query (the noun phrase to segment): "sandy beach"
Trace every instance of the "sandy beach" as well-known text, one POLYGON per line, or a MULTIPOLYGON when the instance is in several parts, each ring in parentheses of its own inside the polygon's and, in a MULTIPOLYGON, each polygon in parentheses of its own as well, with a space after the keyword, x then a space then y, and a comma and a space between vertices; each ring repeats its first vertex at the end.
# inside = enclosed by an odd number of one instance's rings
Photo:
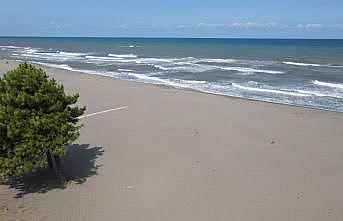
MULTIPOLYGON (((64 85, 68 93, 80 93, 79 105, 85 105, 87 109, 86 114, 127 106, 127 108, 87 117, 80 121, 84 125, 79 139, 71 145, 68 155, 62 159, 66 173, 70 180, 66 188, 60 189, 46 170, 28 177, 20 182, 10 185, 0 185, 0 220, 59 220, 174 221, 222 221, 227 220, 272 221, 304 221, 343 220, 343 114, 333 112, 253 101, 125 81, 118 79, 49 68, 45 68, 48 74, 64 85)), ((18 62, 0 60, 0 75, 15 67, 18 62)))

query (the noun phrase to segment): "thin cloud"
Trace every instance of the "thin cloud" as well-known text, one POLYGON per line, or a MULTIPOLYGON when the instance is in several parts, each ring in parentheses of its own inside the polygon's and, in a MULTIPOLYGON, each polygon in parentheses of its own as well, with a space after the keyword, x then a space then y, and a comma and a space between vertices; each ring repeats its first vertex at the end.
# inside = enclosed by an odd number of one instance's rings
POLYGON ((301 29, 325 29, 323 28, 330 29, 343 29, 343 24, 326 24, 314 23, 311 23, 307 24, 298 24, 297 23, 296 28, 301 29))
POLYGON ((332 25, 328 26, 328 27, 338 29, 343 29, 343 24, 336 24, 332 25))
POLYGON ((275 22, 260 23, 258 22, 243 22, 245 23, 240 22, 236 22, 231 25, 231 26, 237 28, 247 28, 245 29, 254 28, 272 28, 277 26, 278 24, 275 22))
POLYGON ((185 28, 189 28, 191 26, 189 25, 181 24, 176 26, 178 27, 176 28, 181 28, 181 29, 185 28))
POLYGON ((68 26, 70 25, 65 23, 65 24, 58 23, 54 21, 50 21, 52 22, 49 22, 49 25, 57 29, 66 28, 70 27, 68 26))
POLYGON ((311 24, 299 24, 295 27, 300 28, 315 29, 325 28, 326 26, 323 24, 313 23, 309 23, 311 24))
POLYGON ((223 27, 224 25, 225 24, 215 23, 198 23, 197 26, 199 28, 212 28, 223 27))

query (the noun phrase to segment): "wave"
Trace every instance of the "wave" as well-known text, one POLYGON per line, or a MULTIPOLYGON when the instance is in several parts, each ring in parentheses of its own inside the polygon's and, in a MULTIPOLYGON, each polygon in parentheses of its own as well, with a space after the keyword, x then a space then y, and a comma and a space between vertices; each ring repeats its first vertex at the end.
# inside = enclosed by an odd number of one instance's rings
POLYGON ((193 65, 183 66, 169 66, 155 65, 151 65, 154 67, 164 71, 170 71, 181 72, 185 72, 198 73, 207 71, 211 70, 216 69, 216 67, 207 65, 191 64, 193 65))
POLYGON ((133 77, 139 80, 143 80, 144 83, 150 83, 166 85, 181 88, 185 88, 186 86, 181 83, 173 82, 171 80, 167 79, 162 79, 157 77, 149 76, 143 74, 129 73, 128 75, 133 77))
POLYGON ((50 52, 46 52, 39 50, 41 49, 33 48, 24 48, 23 50, 19 50, 15 51, 17 53, 12 53, 12 56, 19 57, 24 57, 30 59, 36 60, 55 61, 59 61, 80 60, 84 59, 83 55, 87 55, 86 53, 82 53, 66 52, 62 51, 50 52))
POLYGON ((209 83, 207 81, 195 80, 180 80, 178 81, 183 82, 189 84, 204 84, 209 83))
POLYGON ((106 60, 119 60, 123 58, 115 57, 101 56, 93 56, 87 55, 89 56, 85 56, 85 58, 90 59, 106 60))
MULTIPOLYGON (((43 66, 67 70, 69 71, 80 72, 88 74, 105 76, 129 80, 145 83, 149 83, 159 85, 164 85, 177 88, 186 89, 190 89, 212 94, 239 97, 276 103, 293 104, 301 106, 308 106, 333 110, 338 111, 343 111, 338 105, 329 107, 321 103, 320 97, 330 97, 339 99, 343 99, 343 95, 339 91, 335 94, 330 92, 323 91, 299 90, 301 89, 273 88, 263 84, 263 88, 259 87, 259 83, 255 82, 251 82, 247 85, 237 84, 239 83, 223 82, 210 82, 202 80, 188 80, 169 78, 163 78, 153 73, 155 75, 151 75, 136 73, 128 69, 118 69, 118 72, 107 71, 103 70, 87 70, 73 68, 66 64, 53 64, 41 62, 32 62, 43 66), (279 96, 267 96, 266 93, 285 95, 285 97, 279 96), (241 93, 244 91, 249 91, 253 93, 241 93), (293 97, 300 97, 299 99, 293 97)), ((325 102, 329 101, 327 98, 325 102)))
POLYGON ((271 89, 259 88, 253 87, 249 87, 241 85, 234 83, 232 83, 232 86, 237 88, 239 89, 251 91, 258 92, 266 93, 270 93, 286 95, 291 96, 308 97, 312 96, 313 95, 307 94, 294 92, 279 90, 271 89))
POLYGON ((317 80, 312 81, 313 84, 321 86, 329 87, 334 88, 343 89, 343 84, 333 83, 326 82, 322 82, 317 80))
POLYGON ((300 90, 296 89, 297 90, 293 90, 300 93, 307 94, 314 96, 321 97, 330 97, 335 98, 342 99, 343 97, 336 94, 330 94, 324 93, 313 91, 300 90))
POLYGON ((67 70, 72 71, 74 71, 74 69, 68 65, 64 64, 52 64, 48 63, 40 62, 31 61, 31 63, 32 63, 48 67, 54 68, 67 70))
POLYGON ((231 85, 237 88, 247 90, 259 92, 266 92, 280 94, 295 96, 304 97, 316 96, 317 97, 329 97, 333 98, 342 99, 343 97, 343 96, 337 94, 329 93, 325 93, 316 91, 312 91, 297 89, 285 89, 281 90, 271 89, 264 88, 250 87, 245 86, 234 83, 231 85))
POLYGON ((152 76, 144 75, 145 74, 128 73, 128 75, 133 77, 136 79, 141 80, 145 83, 152 83, 157 84, 170 86, 180 88, 196 89, 196 85, 200 85, 208 83, 205 81, 188 80, 176 79, 165 79, 152 76))
POLYGON ((125 48, 133 48, 138 47, 140 46, 130 45, 122 45, 124 46, 120 46, 118 47, 125 48))
POLYGON ((276 74, 282 74, 285 73, 281 71, 267 70, 263 70, 250 68, 240 67, 220 67, 220 69, 230 71, 236 71, 246 73, 259 73, 276 74))
POLYGON ((87 55, 86 53, 75 53, 59 51, 55 53, 51 52, 39 52, 37 53, 35 52, 31 54, 44 57, 48 59, 50 58, 63 59, 82 59, 82 56, 87 55))
POLYGON ((27 49, 24 53, 15 57, 26 57, 37 61, 41 60, 50 61, 79 61, 85 63, 99 65, 103 66, 116 64, 119 63, 129 63, 142 64, 152 66, 163 71, 168 71, 198 73, 213 70, 219 69, 229 71, 236 71, 241 72, 247 74, 259 73, 276 74, 282 74, 285 72, 270 70, 264 70, 242 67, 228 67, 218 66, 207 64, 201 64, 198 62, 225 62, 229 63, 234 61, 231 59, 207 59, 190 57, 176 58, 138 58, 138 56, 134 54, 108 54, 108 56, 96 56, 90 55, 86 53, 79 53, 59 51, 55 52, 39 52, 38 49, 27 49))
POLYGON ((151 64, 167 63, 171 63, 177 60, 173 58, 141 58, 134 61, 138 64, 149 64, 153 63, 151 64))
POLYGON ((80 69, 72 68, 71 66, 64 64, 54 64, 41 62, 31 61, 31 63, 47 67, 66 70, 75 72, 79 72, 88 74, 105 76, 112 77, 117 77, 121 75, 121 73, 109 71, 96 70, 80 69))
POLYGON ((95 61, 96 63, 96 64, 100 62, 110 62, 123 60, 123 58, 116 57, 112 57, 98 56, 85 56, 85 57, 89 63, 89 61, 95 61))
POLYGON ((200 59, 196 62, 212 63, 232 63, 236 61, 235 59, 227 59, 217 58, 219 59, 205 58, 207 59, 203 58, 205 59, 200 59))
POLYGON ((14 56, 25 57, 32 59, 40 60, 55 61, 59 61, 80 60, 84 59, 82 57, 72 56, 68 56, 61 54, 55 53, 57 54, 47 53, 35 53, 21 54, 19 55, 16 53, 11 54, 14 56))
POLYGON ((71 52, 57 51, 57 54, 65 56, 69 56, 76 57, 87 55, 87 53, 79 53, 71 52))
POLYGON ((29 54, 33 54, 38 52, 39 50, 40 49, 26 48, 24 49, 25 53, 29 54))
POLYGON ((328 67, 337 68, 343 68, 343 66, 339 65, 328 65, 328 67))
POLYGON ((118 69, 118 71, 127 72, 133 72, 133 70, 127 69, 118 69))
MULTIPOLYGON (((293 96, 307 97, 311 96, 324 97, 331 97, 341 99, 343 98, 343 96, 335 94, 331 94, 314 91, 309 91, 297 89, 288 89, 280 90, 263 88, 253 87, 244 86, 236 83, 232 83, 232 86, 239 89, 252 91, 259 92, 281 94, 293 96)), ((199 80, 193 80, 171 79, 164 79, 143 74, 131 73, 134 71, 127 69, 118 69, 118 71, 123 72, 131 72, 126 74, 134 77, 141 80, 146 80, 152 83, 164 84, 166 85, 185 88, 191 85, 204 85, 210 82, 199 80)), ((55 64, 40 62, 32 61, 32 63, 44 66, 72 71, 84 72, 84 73, 101 75, 106 76, 112 76, 112 77, 116 76, 121 73, 108 71, 75 69, 66 64, 55 64)), ((329 86, 339 88, 343 88, 343 84, 336 84, 317 81, 313 81, 313 83, 322 86, 329 86)))
POLYGON ((211 63, 231 63, 236 61, 232 59, 218 58, 196 58, 192 57, 158 58, 138 58, 138 55, 134 54, 116 54, 110 53, 106 56, 94 56, 88 53, 69 52, 61 51, 51 52, 41 51, 40 49, 27 47, 20 51, 24 53, 17 55, 19 53, 11 54, 17 58, 24 57, 36 61, 54 61, 58 62, 71 61, 79 61, 83 63, 99 65, 100 66, 105 66, 123 63, 130 63, 148 65, 167 72, 173 71, 178 72, 185 72, 198 73, 218 69, 241 72, 246 74, 257 73, 277 74, 281 74, 284 72, 269 70, 262 70, 250 68, 238 67, 219 67, 211 63))
POLYGON ((112 53, 108 54, 108 56, 112 57, 121 58, 137 58, 138 56, 139 55, 131 54, 110 54, 112 53))
POLYGON ((9 45, 7 46, 0 46, 0 48, 11 49, 21 49, 25 47, 21 47, 9 45))
POLYGON ((283 63, 288 65, 303 66, 307 66, 320 67, 324 65, 319 64, 304 63, 292 62, 283 62, 283 63))

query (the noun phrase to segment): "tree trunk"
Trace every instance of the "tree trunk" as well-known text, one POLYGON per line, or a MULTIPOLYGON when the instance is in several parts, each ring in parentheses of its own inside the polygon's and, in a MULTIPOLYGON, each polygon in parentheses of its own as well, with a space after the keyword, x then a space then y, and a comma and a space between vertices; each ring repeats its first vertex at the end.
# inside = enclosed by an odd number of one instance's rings
POLYGON ((60 180, 61 184, 64 186, 66 183, 66 179, 65 177, 63 168, 60 157, 58 156, 54 156, 56 165, 56 169, 57 175, 60 180))
POLYGON ((50 150, 49 149, 46 153, 48 165, 49 168, 59 180, 63 187, 66 183, 66 179, 65 179, 63 167, 59 156, 56 156, 52 154, 50 150))
POLYGON ((51 171, 55 173, 54 165, 53 161, 53 157, 50 150, 47 150, 46 153, 47 158, 48 166, 51 171))

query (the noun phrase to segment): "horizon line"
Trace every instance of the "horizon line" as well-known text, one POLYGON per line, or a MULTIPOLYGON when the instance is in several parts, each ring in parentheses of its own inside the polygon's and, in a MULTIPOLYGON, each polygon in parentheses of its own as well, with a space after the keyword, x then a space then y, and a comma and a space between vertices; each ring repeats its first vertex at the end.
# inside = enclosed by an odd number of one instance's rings
POLYGON ((308 38, 286 37, 161 37, 155 36, 157 37, 149 36, 150 37, 144 36, 37 36, 33 35, 23 36, 8 35, 1 36, 0 34, 0 38, 110 38, 125 39, 123 38, 130 39, 138 39, 136 38, 145 39, 230 39, 235 40, 233 39, 252 40, 343 40, 343 36, 342 38, 308 38))

